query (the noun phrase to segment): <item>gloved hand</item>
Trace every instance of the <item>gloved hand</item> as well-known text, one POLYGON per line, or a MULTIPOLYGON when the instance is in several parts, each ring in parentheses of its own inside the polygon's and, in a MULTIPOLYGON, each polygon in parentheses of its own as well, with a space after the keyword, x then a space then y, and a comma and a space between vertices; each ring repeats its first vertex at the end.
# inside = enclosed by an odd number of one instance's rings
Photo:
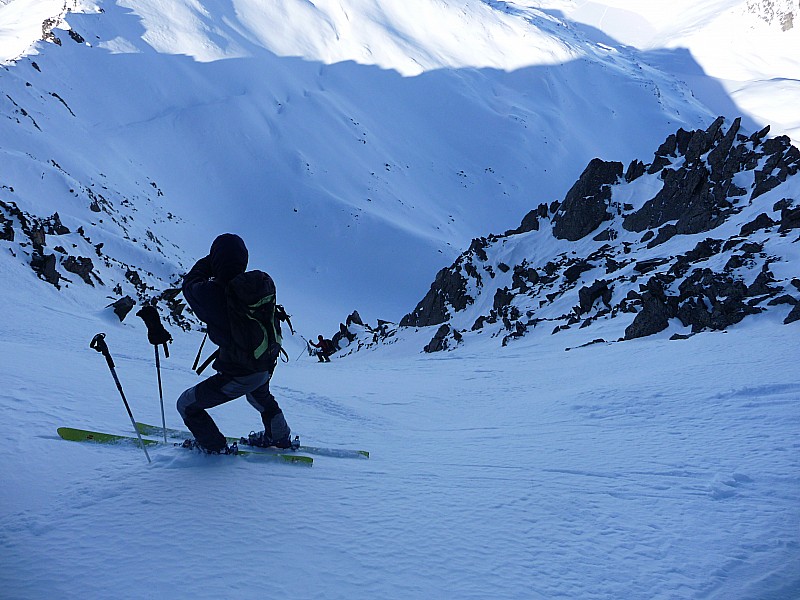
POLYGON ((164 344, 166 349, 166 344, 172 341, 172 337, 162 324, 158 311, 154 306, 147 305, 140 310, 135 314, 144 321, 148 331, 148 340, 151 344, 156 345, 164 344))

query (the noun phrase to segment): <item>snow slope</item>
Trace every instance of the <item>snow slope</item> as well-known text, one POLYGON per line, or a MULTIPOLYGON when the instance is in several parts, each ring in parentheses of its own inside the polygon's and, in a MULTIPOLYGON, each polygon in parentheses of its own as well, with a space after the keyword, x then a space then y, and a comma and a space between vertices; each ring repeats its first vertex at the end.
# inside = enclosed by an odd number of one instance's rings
MULTIPOLYGON (((563 196, 591 157, 641 158, 678 127, 706 127, 713 117, 680 82, 650 66, 657 53, 594 41, 549 6, 476 1, 408 3, 437 27, 390 2, 279 2, 188 0, 95 3, 81 0, 55 32, 62 45, 38 43, 30 55, 0 70, 0 201, 45 220, 57 211, 69 233, 45 232, 43 252, 56 255, 62 290, 38 280, 27 265, 36 248, 13 216, 14 241, 1 240, 0 435, 0 588, 4 597, 218 598, 223 597, 369 598, 794 599, 800 595, 797 326, 784 326, 778 310, 757 315, 729 333, 702 334, 676 343, 654 338, 564 351, 564 339, 537 335, 500 351, 492 341, 444 355, 418 355, 419 344, 399 344, 322 365, 303 355, 300 336, 287 340, 292 362, 278 366, 272 388, 293 429, 308 444, 367 448, 369 461, 318 457, 312 469, 154 449, 150 466, 140 450, 63 442, 54 432, 61 424, 128 434, 131 426, 104 360, 87 346, 95 332, 104 331, 136 419, 160 422, 153 354, 142 323, 132 315, 121 324, 104 306, 123 292, 141 299, 131 269, 140 275, 145 297, 168 288, 221 230, 237 230, 249 240, 254 263, 271 271, 301 333, 326 329, 355 307, 367 318, 400 316, 417 301, 440 266, 450 263, 472 237, 513 227, 532 206, 563 196), (94 287, 64 269, 67 255, 94 259, 94 287)), ((162 365, 168 425, 181 426, 173 402, 197 377, 189 370, 202 336, 168 325, 176 340, 162 365)), ((236 401, 211 411, 226 434, 247 434, 259 421, 247 402, 236 401)), ((2 24, 13 9, 36 6, 27 0, 0 1, 2 24)), ((569 331, 571 347, 590 341, 593 331, 569 331)), ((20 54, 3 41, 6 59, 20 54)), ((1 39, 24 35, 16 26, 1 39)))
MULTIPOLYGON (((317 457, 311 469, 192 454, 172 448, 151 449, 151 466, 139 449, 92 446, 58 440, 54 430, 63 424, 126 433, 131 427, 104 360, 87 346, 94 332, 104 330, 134 416, 142 421, 161 422, 152 354, 141 326, 115 324, 62 303, 53 308, 37 306, 0 314, 4 363, 0 402, 3 489, 0 504, 0 582, 5 597, 22 600, 46 597, 195 598, 254 596, 313 598, 606 598, 762 598, 792 600, 800 591, 798 437, 796 331, 767 316, 726 334, 705 334, 680 343, 649 339, 564 352, 553 340, 520 341, 511 352, 414 355, 396 349, 321 365, 308 358, 278 366, 272 387, 292 427, 306 443, 370 449, 369 461, 317 457)), ((198 380, 189 370, 200 336, 178 335, 163 369, 169 426, 181 426, 172 404, 180 391, 198 380)), ((246 434, 259 420, 246 401, 237 401, 211 411, 227 435, 246 434)))
POLYGON ((800 93, 800 6, 795 0, 726 0, 718 2, 639 2, 630 0, 596 1, 559 3, 569 18, 602 32, 620 42, 653 54, 651 64, 685 82, 702 102, 720 115, 744 115, 748 127, 759 128, 759 124, 770 124, 774 134, 789 135, 796 146, 800 140, 800 120, 795 109, 800 93))

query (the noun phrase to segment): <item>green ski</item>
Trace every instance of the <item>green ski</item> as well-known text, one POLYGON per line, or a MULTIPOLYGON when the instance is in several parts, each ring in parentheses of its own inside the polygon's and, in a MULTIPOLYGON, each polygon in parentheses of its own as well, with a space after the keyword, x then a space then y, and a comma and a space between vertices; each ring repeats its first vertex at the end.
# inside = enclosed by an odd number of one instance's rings
MULTIPOLYGON (((302 445, 295 451, 331 457, 352 458, 369 458, 369 452, 365 450, 339 449, 337 448, 324 448, 302 445)), ((143 435, 154 436, 159 436, 163 435, 163 427, 137 422, 136 425, 138 432, 143 435)), ((184 439, 193 437, 190 432, 178 429, 167 428, 166 431, 167 436, 176 439, 184 439)), ((249 451, 256 453, 284 453, 291 452, 291 450, 280 449, 276 448, 263 448, 252 446, 248 446, 249 451)), ((240 438, 227 437, 228 443, 235 442, 244 445, 240 438)))
MULTIPOLYGON (((139 439, 135 437, 65 427, 57 428, 58 435, 65 440, 81 442, 87 442, 111 445, 126 445, 139 446, 139 439)), ((311 466, 313 462, 313 458, 292 453, 273 453, 253 452, 240 450, 237 454, 231 456, 254 457, 288 463, 311 466)), ((165 444, 156 440, 143 439, 144 444, 148 446, 165 446, 165 444)), ((174 445, 171 447, 180 447, 180 445, 174 445)))

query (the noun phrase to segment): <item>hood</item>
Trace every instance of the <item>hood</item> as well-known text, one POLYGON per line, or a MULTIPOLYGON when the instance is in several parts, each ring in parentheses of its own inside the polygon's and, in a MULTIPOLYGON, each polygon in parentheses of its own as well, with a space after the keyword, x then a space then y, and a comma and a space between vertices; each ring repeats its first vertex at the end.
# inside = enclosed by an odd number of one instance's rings
POLYGON ((248 263, 248 251, 243 240, 238 235, 227 233, 217 237, 212 244, 210 251, 210 258, 212 274, 219 280, 227 282, 245 271, 248 263))

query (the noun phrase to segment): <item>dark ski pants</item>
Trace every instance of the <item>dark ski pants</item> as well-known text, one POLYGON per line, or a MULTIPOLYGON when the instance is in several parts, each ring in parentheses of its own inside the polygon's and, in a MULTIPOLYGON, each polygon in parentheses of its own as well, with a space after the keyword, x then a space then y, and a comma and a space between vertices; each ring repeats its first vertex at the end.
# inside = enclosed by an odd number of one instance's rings
POLYGON ((226 441, 206 409, 215 407, 245 395, 250 404, 260 413, 265 429, 268 429, 272 418, 282 411, 269 389, 270 372, 235 377, 218 373, 195 386, 186 390, 178 399, 177 408, 186 425, 194 436, 198 444, 209 451, 218 451, 225 447, 226 441))

